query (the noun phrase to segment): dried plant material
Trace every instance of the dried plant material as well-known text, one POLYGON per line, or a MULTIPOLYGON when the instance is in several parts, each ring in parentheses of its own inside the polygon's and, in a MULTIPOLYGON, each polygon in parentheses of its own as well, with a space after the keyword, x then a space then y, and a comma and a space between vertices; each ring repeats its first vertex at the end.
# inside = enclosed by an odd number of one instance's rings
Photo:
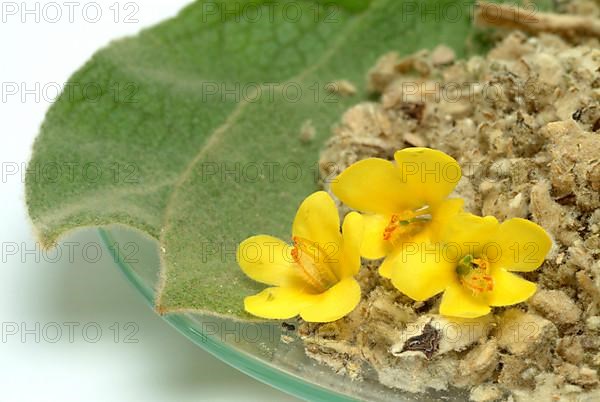
POLYGON ((362 103, 351 108, 343 115, 340 123, 334 130, 335 134, 329 142, 329 146, 323 151, 319 164, 322 177, 330 179, 341 173, 342 169, 357 161, 384 153, 390 158, 393 154, 393 148, 389 148, 392 142, 396 148, 404 148, 404 139, 392 137, 392 127, 389 118, 382 107, 378 104, 372 103, 362 103), (360 138, 355 135, 359 132, 364 133, 360 138))
POLYGON ((563 291, 557 290, 540 290, 533 296, 529 302, 530 305, 540 312, 544 316, 553 322, 559 324, 573 324, 579 321, 581 315, 581 311, 577 306, 563 291))
POLYGON ((371 92, 382 92, 387 86, 396 76, 397 73, 396 68, 400 61, 400 55, 396 52, 391 52, 382 56, 374 67, 368 72, 367 87, 371 92))
POLYGON ((511 29, 519 29, 531 33, 550 32, 568 36, 582 35, 600 38, 600 22, 597 18, 572 15, 561 15, 550 13, 544 13, 537 11, 533 8, 526 8, 507 5, 501 5, 496 3, 478 2, 475 11, 475 21, 481 25, 487 25, 511 29))
POLYGON ((412 133, 406 133, 403 137, 404 140, 407 145, 415 147, 426 147, 427 144, 425 140, 418 136, 412 133))
POLYGON ((343 96, 352 96, 356 94, 357 90, 355 86, 351 82, 347 80, 339 80, 326 84, 326 90, 331 93, 336 94, 343 96))
MULTIPOLYGON (((464 198, 467 211, 493 215, 500 219, 519 217, 533 220, 550 232, 555 244, 541 269, 526 276, 539 284, 540 290, 530 301, 506 310, 495 310, 483 332, 473 333, 465 344, 447 342, 449 332, 439 331, 439 303, 434 299, 426 303, 410 301, 376 273, 379 261, 363 262, 366 268, 360 279, 364 297, 353 316, 360 315, 360 320, 349 317, 337 323, 336 333, 321 345, 342 344, 348 360, 372 370, 383 385, 412 392, 446 389, 451 385, 469 390, 471 401, 513 400, 518 401, 565 399, 595 400, 600 396, 598 377, 600 366, 600 220, 599 185, 600 137, 598 131, 600 115, 600 53, 597 40, 579 36, 568 42, 556 35, 541 33, 538 38, 512 31, 487 56, 441 63, 436 51, 422 51, 402 57, 394 52, 384 55, 367 75, 368 87, 381 95, 378 101, 355 105, 344 114, 321 155, 320 166, 323 177, 331 178, 359 159, 377 157, 393 160, 393 152, 408 146, 428 146, 448 153, 460 162, 464 176, 455 188, 455 195, 464 198)), ((308 349, 321 344, 321 338, 312 336, 305 339, 308 349)), ((318 334, 318 326, 310 328, 310 334, 318 334)), ((326 355, 319 355, 320 362, 329 360, 326 355)))
POLYGON ((432 63, 436 66, 450 64, 455 60, 455 54, 453 50, 447 46, 443 45, 438 45, 433 51, 431 55, 431 59, 432 63))
POLYGON ((570 211, 559 204, 551 197, 549 184, 546 180, 541 180, 531 187, 530 200, 530 206, 531 214, 535 221, 551 233, 555 238, 564 244, 570 244, 575 242, 579 237, 577 233, 573 231, 575 224, 575 220, 570 211))
POLYGON ((460 362, 459 369, 459 383, 464 384, 479 384, 483 383, 492 377, 499 361, 499 353, 497 340, 493 338, 488 341, 478 345, 468 352, 464 359, 460 362))
POLYGON ((308 143, 312 141, 315 137, 316 135, 316 130, 311 119, 305 121, 302 125, 300 129, 300 140, 304 143, 308 143))
POLYGON ((421 352, 427 359, 453 351, 462 351, 486 336, 492 326, 492 319, 489 315, 473 319, 463 319, 446 317, 438 315, 426 315, 421 316, 416 322, 409 324, 406 329, 399 334, 400 341, 396 343, 390 348, 390 352, 394 355, 398 356, 410 352, 421 352))
POLYGON ((424 354, 427 359, 431 359, 434 354, 439 350, 440 332, 430 324, 428 322, 424 327, 421 334, 413 336, 405 341, 404 342, 401 348, 398 352, 394 353, 394 349, 392 349, 392 354, 401 354, 408 351, 421 352, 424 354))
POLYGON ((459 361, 456 355, 449 355, 442 359, 427 360, 422 354, 418 353, 411 354, 407 353, 393 359, 387 358, 382 360, 373 362, 373 367, 377 370, 380 382, 385 385, 393 388, 397 388, 414 393, 420 393, 430 390, 445 390, 453 383, 458 367, 459 361))
POLYGON ((509 309, 499 317, 499 324, 495 333, 500 347, 507 350, 513 355, 518 357, 522 357, 547 354, 553 346, 551 340, 557 336, 558 332, 556 326, 551 322, 539 316, 529 313, 525 313, 516 309, 509 309))
POLYGON ((582 345, 579 337, 575 336, 568 336, 560 339, 557 348, 557 353, 566 361, 573 364, 577 365, 581 363, 584 359, 585 355, 585 351, 582 345))
POLYGON ((576 277, 579 287, 590 297, 591 301, 588 310, 597 311, 597 309, 600 305, 600 288, 597 287, 589 276, 585 271, 580 271, 576 273, 576 277))
POLYGON ((575 129, 570 131, 565 135, 551 138, 556 145, 552 150, 551 175, 552 186, 557 197, 561 199, 571 196, 575 197, 575 201, 580 208, 587 211, 593 211, 600 208, 600 136, 589 132, 584 132, 573 122, 569 124, 575 129))
POLYGON ((500 387, 496 385, 487 383, 476 386, 472 389, 469 398, 470 401, 475 402, 491 402, 500 400, 503 397, 504 393, 500 387))

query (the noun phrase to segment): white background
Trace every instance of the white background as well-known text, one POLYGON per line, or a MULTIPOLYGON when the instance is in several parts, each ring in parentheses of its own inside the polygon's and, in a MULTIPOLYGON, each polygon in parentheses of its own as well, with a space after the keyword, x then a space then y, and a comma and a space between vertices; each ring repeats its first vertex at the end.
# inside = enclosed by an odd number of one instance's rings
MULTIPOLYGON (((82 13, 86 1, 77 2, 70 22, 69 10, 62 0, 56 2, 63 14, 58 22, 52 23, 56 16, 56 7, 43 6, 49 2, 2 1, 0 20, 0 82, 6 90, 13 83, 19 87, 18 94, 11 95, 5 91, 0 95, 0 161, 3 167, 0 185, 0 241, 3 248, 0 278, 0 401, 146 401, 291 401, 295 399, 256 381, 219 361, 190 342, 158 317, 127 282, 107 255, 95 263, 82 259, 82 249, 74 247, 73 260, 66 254, 53 263, 53 256, 44 254, 36 243, 24 207, 23 183, 20 174, 10 174, 15 164, 20 165, 28 160, 32 143, 51 101, 52 88, 62 84, 98 49, 114 39, 131 34, 175 14, 188 0, 136 0, 133 7, 124 2, 97 0, 103 17, 93 24, 95 6, 87 9, 88 15, 82 13), (136 327, 135 343, 124 343, 125 339, 136 327), (137 8, 132 18, 139 21, 126 23, 124 18, 137 8), (34 90, 34 94, 25 94, 24 89, 34 90), (33 12, 26 15, 24 5, 33 12)), ((70 236, 81 244, 98 240, 93 233, 80 233, 70 236)))

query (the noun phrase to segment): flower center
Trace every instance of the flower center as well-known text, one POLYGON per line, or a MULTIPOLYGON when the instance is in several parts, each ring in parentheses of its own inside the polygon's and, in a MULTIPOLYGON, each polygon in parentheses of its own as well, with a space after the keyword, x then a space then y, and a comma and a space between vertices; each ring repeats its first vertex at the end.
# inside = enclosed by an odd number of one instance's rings
POLYGON ((301 276, 315 291, 322 293, 337 283, 339 279, 330 265, 334 262, 322 246, 315 242, 296 236, 293 237, 294 247, 291 252, 294 261, 300 269, 301 276))
POLYGON ((483 293, 492 291, 494 287, 493 279, 489 271, 489 265, 486 259, 482 258, 475 258, 471 255, 465 255, 458 263, 456 269, 460 281, 462 285, 471 291, 473 295, 477 296, 483 293))
POLYGON ((428 206, 415 211, 405 211, 398 213, 392 215, 388 224, 384 230, 383 235, 383 239, 394 244, 399 240, 412 236, 423 230, 427 223, 431 221, 431 215, 428 206))

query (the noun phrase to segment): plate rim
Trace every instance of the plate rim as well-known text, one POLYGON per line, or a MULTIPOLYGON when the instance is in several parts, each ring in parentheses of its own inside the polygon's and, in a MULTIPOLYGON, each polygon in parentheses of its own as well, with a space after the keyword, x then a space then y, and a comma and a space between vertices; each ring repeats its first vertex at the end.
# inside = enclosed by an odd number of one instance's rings
MULTIPOLYGON (((168 313, 160 316, 160 317, 192 342, 215 357, 232 367, 257 380, 281 391, 305 400, 314 401, 352 402, 360 400, 336 392, 271 366, 260 359, 248 353, 236 350, 220 340, 210 335, 204 334, 190 325, 190 320, 183 313, 168 313)), ((99 227, 97 231, 104 246, 108 251, 119 269, 128 281, 143 297, 149 306, 154 310, 154 290, 146 285, 130 265, 122 259, 122 253, 117 252, 111 245, 115 243, 109 228, 99 227)))

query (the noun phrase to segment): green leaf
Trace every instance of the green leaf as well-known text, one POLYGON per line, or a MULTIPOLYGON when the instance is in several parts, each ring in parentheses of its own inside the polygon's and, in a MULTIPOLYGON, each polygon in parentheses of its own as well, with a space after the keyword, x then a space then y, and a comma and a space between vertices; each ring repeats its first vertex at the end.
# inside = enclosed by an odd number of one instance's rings
POLYGON ((43 242, 49 246, 66 231, 83 226, 122 224, 141 230, 160 241, 163 267, 158 303, 160 311, 197 310, 215 314, 246 318, 242 299, 264 287, 244 277, 235 262, 235 246, 249 235, 264 233, 289 239, 293 214, 304 197, 317 189, 316 164, 320 148, 344 110, 366 97, 364 85, 366 72, 382 54, 395 49, 405 54, 442 43, 453 47, 459 56, 465 56, 471 25, 468 5, 447 0, 427 4, 410 1, 389 0, 324 2, 300 1, 198 2, 187 7, 175 18, 102 49, 70 79, 70 87, 50 109, 35 144, 26 184, 28 210, 43 242), (351 80, 360 91, 353 97, 339 97, 324 90, 327 83, 341 79, 351 80), (301 142, 300 130, 309 119, 317 130, 314 140, 301 142), (458 18, 448 12, 459 10, 458 18))

